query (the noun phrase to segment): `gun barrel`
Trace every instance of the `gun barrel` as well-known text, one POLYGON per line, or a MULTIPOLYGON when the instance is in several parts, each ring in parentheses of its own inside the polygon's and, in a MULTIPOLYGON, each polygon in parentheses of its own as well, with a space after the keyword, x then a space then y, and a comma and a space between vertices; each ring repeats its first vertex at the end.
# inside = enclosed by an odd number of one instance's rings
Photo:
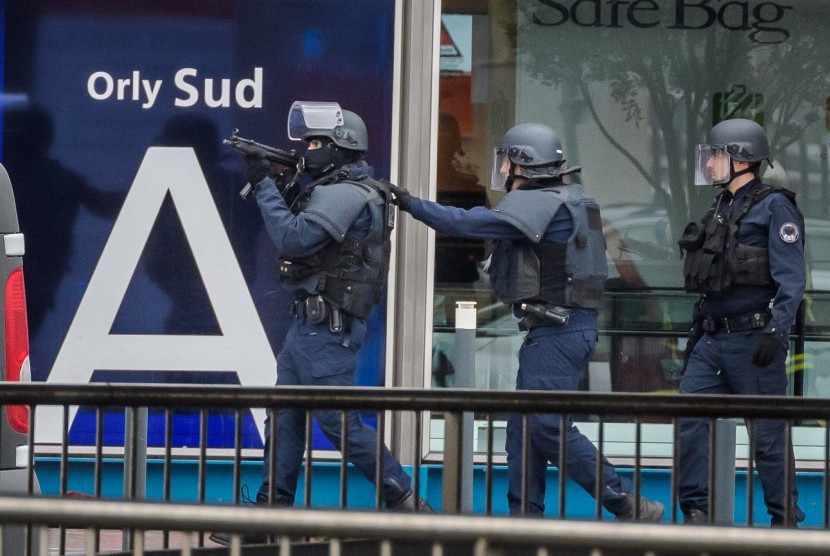
MULTIPOLYGON (((287 151, 251 140, 237 135, 238 130, 234 130, 230 139, 223 139, 222 143, 231 147, 241 152, 247 156, 252 156, 266 159, 276 164, 293 169, 294 175, 294 180, 296 180, 296 175, 302 172, 303 168, 303 158, 295 151, 287 151)), ((247 184, 239 193, 244 200, 248 198, 253 189, 251 184, 247 184)))
POLYGON ((294 167, 299 163, 301 157, 294 151, 287 151, 259 143, 248 139, 235 136, 230 139, 224 139, 222 143, 240 151, 246 155, 256 155, 267 158, 274 162, 285 166, 294 167))

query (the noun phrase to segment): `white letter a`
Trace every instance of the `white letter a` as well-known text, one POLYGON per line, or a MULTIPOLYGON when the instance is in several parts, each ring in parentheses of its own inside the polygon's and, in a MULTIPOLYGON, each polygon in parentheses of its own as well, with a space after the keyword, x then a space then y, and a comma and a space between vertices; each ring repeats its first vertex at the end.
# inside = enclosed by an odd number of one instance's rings
MULTIPOLYGON (((153 147, 147 151, 49 375, 48 383, 88 383, 96 370, 153 371, 236 371, 243 386, 272 386, 275 381, 276 361, 209 190, 205 177, 191 148, 153 147), (196 335, 115 335, 110 331, 168 190, 175 205, 222 334, 218 336, 196 335)), ((36 426, 36 441, 40 443, 61 442, 63 408, 54 406, 37 407, 36 426)), ((262 438, 265 409, 254 409, 252 413, 262 438)), ((78 407, 70 407, 69 418, 71 424, 78 407)))

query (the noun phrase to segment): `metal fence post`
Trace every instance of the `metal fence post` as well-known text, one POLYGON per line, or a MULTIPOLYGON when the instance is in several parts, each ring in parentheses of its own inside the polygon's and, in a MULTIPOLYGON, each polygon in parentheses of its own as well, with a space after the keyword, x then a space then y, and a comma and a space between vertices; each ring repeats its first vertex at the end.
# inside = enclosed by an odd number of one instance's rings
MULTIPOLYGON (((472 511, 473 471, 473 413, 449 412, 444 415, 445 423, 444 465, 442 507, 442 511, 467 513, 472 511)), ((455 388, 474 388, 475 359, 476 302, 457 301, 456 312, 455 352, 453 362, 455 370, 455 388)))
MULTIPOLYGON (((125 410, 124 461, 123 490, 125 499, 132 500, 144 500, 146 496, 146 470, 148 435, 148 407, 138 407, 137 409, 128 406, 125 410)), ((122 548, 126 550, 132 548, 132 537, 128 529, 123 529, 122 534, 122 548)))
POLYGON ((716 494, 713 498, 714 506, 713 524, 718 525, 733 526, 734 518, 735 488, 735 473, 736 423, 729 419, 717 419, 715 427, 715 451, 713 455, 715 459, 714 467, 715 475, 713 483, 716 494))

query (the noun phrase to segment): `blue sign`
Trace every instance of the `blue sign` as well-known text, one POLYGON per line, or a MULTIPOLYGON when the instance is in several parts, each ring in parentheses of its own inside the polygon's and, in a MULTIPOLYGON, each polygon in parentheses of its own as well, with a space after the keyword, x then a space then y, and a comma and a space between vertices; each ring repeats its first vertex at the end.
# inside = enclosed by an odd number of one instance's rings
MULTIPOLYGON (((389 177, 392 107, 394 2, 286 1, 163 2, 144 7, 133 2, 85 2, 6 0, 0 17, 4 45, 2 84, 3 101, 3 161, 12 179, 27 247, 24 263, 29 309, 32 379, 59 382, 135 382, 273 385, 277 360, 290 320, 287 295, 277 283, 276 255, 254 200, 244 201, 237 194, 246 182, 242 155, 221 144, 238 127, 240 135, 285 149, 303 149, 286 137, 286 118, 293 100, 332 101, 363 116, 369 130, 370 148, 367 158, 379 177, 389 177)), ((385 312, 381 306, 370 319, 370 339, 358 355, 359 385, 383 385, 385 312)), ((175 414, 173 446, 192 446, 198 443, 198 410, 183 408, 175 414)), ((209 420, 209 446, 232 446, 234 415, 212 410, 209 420)), ((71 441, 81 445, 95 442, 95 415, 82 408, 72 412, 71 441)), ((36 440, 47 441, 61 429, 53 425, 61 410, 38 409, 36 440)), ((245 447, 261 446, 263 409, 245 416, 245 447)), ((105 443, 122 444, 123 424, 115 411, 105 418, 105 443)), ((153 412, 150 423, 150 445, 164 443, 163 417, 153 412)))

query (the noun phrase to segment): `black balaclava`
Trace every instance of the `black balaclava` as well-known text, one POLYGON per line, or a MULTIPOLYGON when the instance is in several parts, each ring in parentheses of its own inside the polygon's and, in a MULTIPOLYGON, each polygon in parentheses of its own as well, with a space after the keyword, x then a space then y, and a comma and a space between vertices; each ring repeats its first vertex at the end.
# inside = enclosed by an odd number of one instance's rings
POLYGON ((305 161, 305 170, 313 179, 317 179, 337 168, 356 162, 360 157, 361 152, 340 148, 328 138, 319 138, 325 144, 320 148, 306 151, 303 156, 305 161))

